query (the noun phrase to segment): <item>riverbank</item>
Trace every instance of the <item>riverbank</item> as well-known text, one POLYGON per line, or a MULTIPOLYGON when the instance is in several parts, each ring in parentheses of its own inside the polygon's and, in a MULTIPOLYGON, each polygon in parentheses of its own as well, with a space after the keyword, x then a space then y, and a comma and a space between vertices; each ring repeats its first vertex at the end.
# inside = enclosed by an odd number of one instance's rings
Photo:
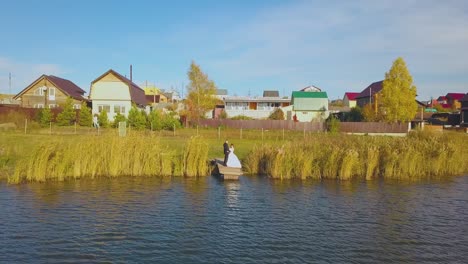
POLYGON ((466 146, 467 135, 456 133, 427 133, 415 132, 406 137, 342 136, 317 135, 315 139, 298 142, 290 142, 280 145, 267 144, 254 148, 245 159, 244 165, 250 174, 264 174, 274 178, 285 179, 297 178, 332 179, 346 180, 355 179, 364 179, 369 180, 377 178, 407 180, 415 180, 446 177, 456 175, 465 175, 468 171, 468 150, 466 146))
POLYGON ((221 146, 226 137, 235 144, 236 153, 243 163, 245 173, 253 175, 265 175, 280 179, 304 178, 346 180, 356 178, 372 179, 377 178, 414 180, 464 174, 468 173, 468 151, 465 146, 467 135, 456 133, 415 133, 405 138, 338 135, 333 135, 320 133, 310 134, 276 131, 269 131, 261 135, 256 131, 230 131, 221 135, 217 129, 183 129, 173 133, 151 133, 134 131, 126 137, 119 137, 111 131, 105 131, 101 134, 76 134, 62 135, 3 133, 0 142, 0 175, 11 183, 54 180, 61 181, 68 179, 127 176, 142 177, 186 176, 193 177, 209 175, 210 170, 208 160, 222 156, 221 146))

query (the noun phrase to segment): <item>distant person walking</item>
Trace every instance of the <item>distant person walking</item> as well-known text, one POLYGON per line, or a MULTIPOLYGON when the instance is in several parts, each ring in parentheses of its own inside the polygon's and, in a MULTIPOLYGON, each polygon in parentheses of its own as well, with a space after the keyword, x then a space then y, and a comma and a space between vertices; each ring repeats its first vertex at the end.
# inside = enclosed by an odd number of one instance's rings
POLYGON ((94 115, 93 120, 93 128, 94 126, 97 130, 99 127, 98 116, 96 115, 94 115))
POLYGON ((223 145, 224 151, 224 164, 222 165, 227 166, 228 158, 230 152, 229 143, 228 145, 228 141, 227 139, 223 145))

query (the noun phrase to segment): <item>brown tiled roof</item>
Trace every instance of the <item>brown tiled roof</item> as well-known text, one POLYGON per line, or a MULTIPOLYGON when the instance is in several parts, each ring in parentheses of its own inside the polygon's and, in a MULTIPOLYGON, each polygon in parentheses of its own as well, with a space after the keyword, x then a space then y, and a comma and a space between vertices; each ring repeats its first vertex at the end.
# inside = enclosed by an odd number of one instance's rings
POLYGON ((52 83, 55 87, 62 91, 65 94, 75 99, 82 101, 86 99, 83 96, 85 92, 85 91, 72 82, 66 79, 51 75, 44 75, 46 74, 42 75, 32 83, 25 88, 21 92, 14 96, 14 99, 17 99, 34 85, 38 82, 45 78, 47 80, 52 83))
POLYGON ((464 93, 447 93, 446 98, 451 98, 451 99, 460 101, 465 95, 464 93))
POLYGON ((468 102, 468 93, 464 95, 464 97, 459 101, 468 102))
POLYGON ((102 78, 110 73, 112 73, 113 74, 123 82, 128 84, 130 89, 130 94, 132 102, 133 102, 138 105, 143 106, 147 104, 144 90, 124 76, 111 69, 110 69, 92 82, 92 84, 96 82, 102 78))
POLYGON ((78 100, 83 100, 83 95, 85 91, 69 80, 58 77, 56 76, 50 75, 46 78, 50 81, 58 88, 71 97, 78 100))
POLYGON ((361 98, 370 97, 371 94, 370 93, 373 95, 381 91, 383 87, 383 81, 379 81, 373 83, 366 88, 357 96, 356 95, 356 99, 361 98))
POLYGON ((265 90, 263 93, 263 97, 279 97, 279 93, 278 91, 270 90, 265 90))

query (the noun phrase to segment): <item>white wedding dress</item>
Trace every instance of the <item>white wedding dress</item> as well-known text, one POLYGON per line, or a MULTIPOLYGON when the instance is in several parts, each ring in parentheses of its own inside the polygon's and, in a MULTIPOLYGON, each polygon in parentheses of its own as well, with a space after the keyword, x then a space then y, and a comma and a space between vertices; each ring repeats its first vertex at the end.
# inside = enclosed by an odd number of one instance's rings
POLYGON ((234 148, 230 148, 230 151, 228 156, 227 167, 239 168, 243 168, 242 167, 241 163, 238 158, 234 153, 234 148))

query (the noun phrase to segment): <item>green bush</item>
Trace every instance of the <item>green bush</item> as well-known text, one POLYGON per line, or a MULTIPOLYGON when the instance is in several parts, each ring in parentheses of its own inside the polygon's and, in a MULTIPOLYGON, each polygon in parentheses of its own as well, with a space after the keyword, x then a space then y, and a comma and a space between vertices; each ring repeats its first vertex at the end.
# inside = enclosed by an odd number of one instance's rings
POLYGON ((92 113, 91 109, 87 107, 86 102, 84 102, 81 104, 81 108, 79 112, 79 125, 81 126, 85 126, 89 127, 92 126, 92 121, 93 123, 92 117, 92 113))
POLYGON ((52 120, 52 113, 50 108, 44 108, 40 110, 39 115, 39 123, 41 127, 45 127, 49 126, 49 125, 52 120))
POLYGON ((143 129, 146 127, 147 121, 146 114, 135 106, 136 105, 133 105, 129 112, 128 119, 129 126, 136 129, 143 129))
POLYGON ((154 130, 158 131, 162 129, 163 127, 163 116, 160 110, 153 110, 148 116, 148 128, 154 130))
POLYGON ((268 119, 273 120, 283 120, 285 119, 283 111, 279 108, 278 108, 272 113, 271 113, 269 117, 268 118, 268 119))
POLYGON ((243 115, 237 115, 239 116, 235 116, 230 119, 232 120, 253 120, 253 118, 243 115))
POLYGON ((331 133, 336 133, 340 132, 340 122, 337 118, 332 115, 330 115, 330 116, 327 120, 326 124, 327 126, 327 130, 331 133))
POLYGON ((127 118, 123 115, 119 113, 117 113, 112 124, 112 127, 117 128, 119 127, 119 122, 126 122, 127 120, 127 118))
POLYGON ((109 121, 107 112, 104 110, 99 114, 98 119, 99 126, 105 128, 109 127, 109 121))
POLYGON ((73 108, 73 99, 69 97, 66 100, 65 104, 62 111, 57 116, 57 124, 60 126, 68 126, 74 124, 72 123, 76 121, 76 113, 74 109, 73 108))

